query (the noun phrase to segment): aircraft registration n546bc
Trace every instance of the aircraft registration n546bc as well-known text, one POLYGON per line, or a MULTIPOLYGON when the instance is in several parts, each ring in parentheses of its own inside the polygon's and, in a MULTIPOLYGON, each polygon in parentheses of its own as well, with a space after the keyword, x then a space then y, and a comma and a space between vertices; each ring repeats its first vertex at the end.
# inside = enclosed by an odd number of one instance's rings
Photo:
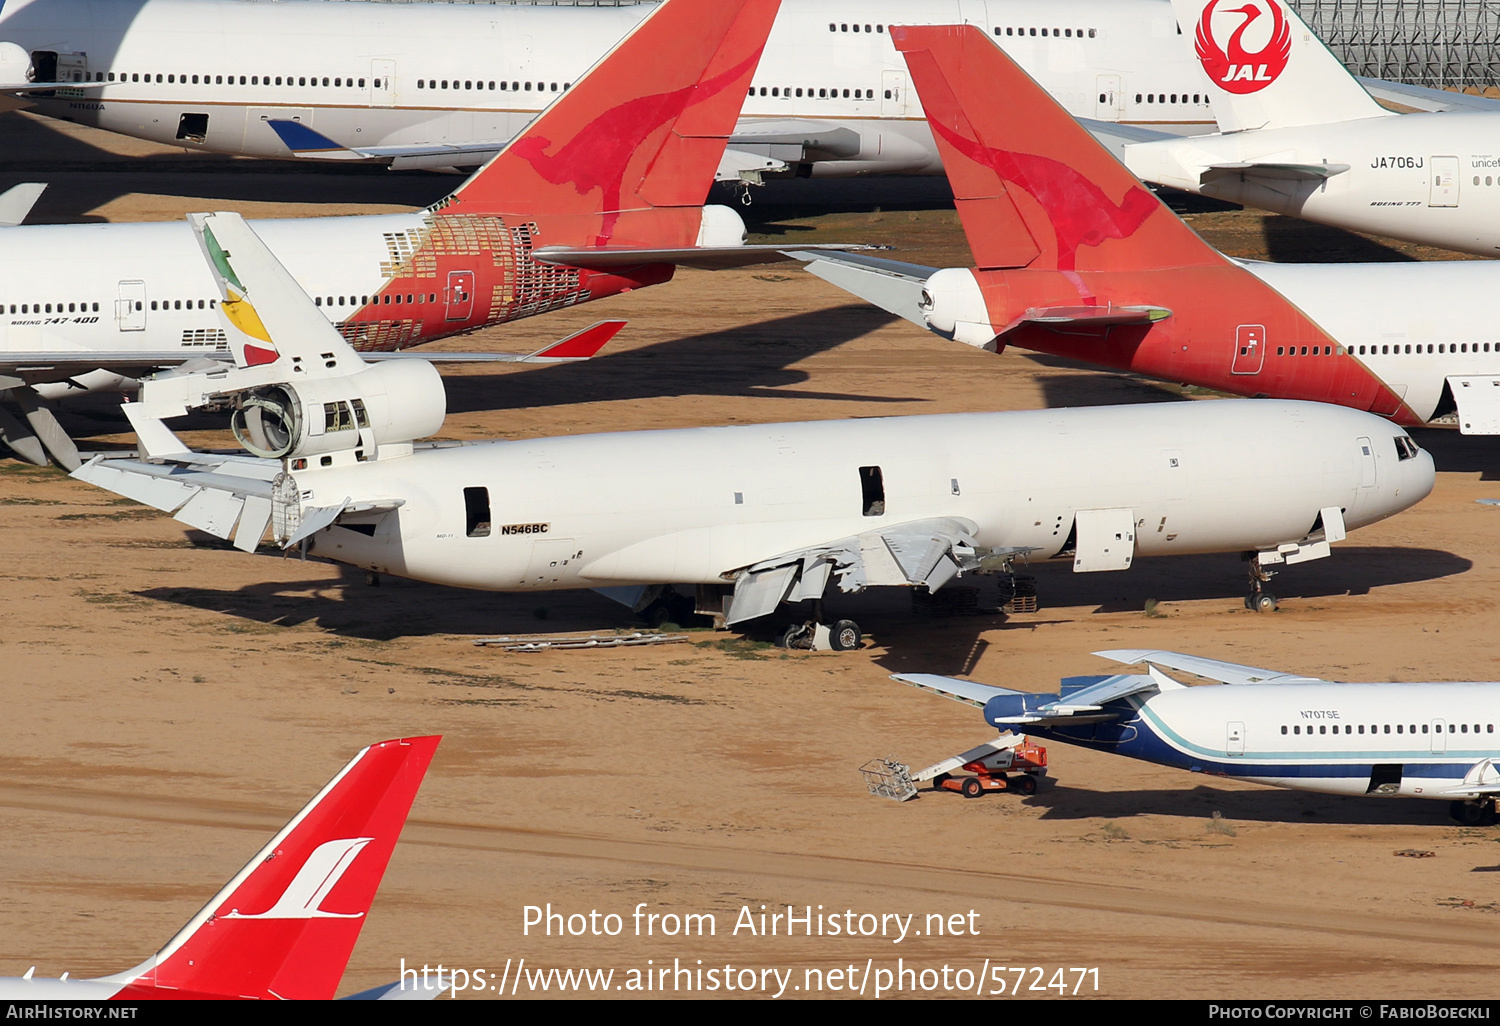
MULTIPOLYGON (((777 9, 777 0, 673 0, 659 7, 479 173, 434 207, 408 214, 260 221, 258 229, 328 319, 357 349, 390 351, 668 281, 679 264, 713 268, 786 259, 778 246, 744 246, 745 224, 729 207, 702 205, 777 9)), ((72 445, 37 398, 133 384, 125 375, 201 357, 227 357, 214 282, 185 223, 20 226, 0 229, 0 387, 19 399, 27 424, 0 409, 0 443, 42 462, 41 443, 65 466, 78 465, 72 445)), ((273 13, 281 4, 247 4, 258 12, 273 13)))
POLYGON ((1454 415, 1465 434, 1500 434, 1500 330, 1490 298, 1500 290, 1500 261, 1359 264, 1276 264, 1229 259, 1205 243, 1069 117, 991 41, 968 26, 895 28, 938 141, 977 268, 938 269, 853 255, 816 260, 808 270, 939 335, 993 350, 1009 345, 1242 395, 1334 402, 1413 426, 1454 415))
MULTIPOLYGON (((1421 500, 1433 487, 1433 462, 1400 430, 1367 413, 1319 404, 1228 400, 1049 411, 963 414, 617 433, 501 442, 413 444, 441 428, 446 408, 441 378, 421 359, 365 366, 236 214, 191 216, 217 278, 237 366, 217 372, 166 375, 143 382, 139 400, 123 406, 140 442, 140 459, 93 458, 73 476, 172 513, 180 520, 253 551, 270 525, 275 542, 373 571, 484 590, 618 589, 611 596, 639 606, 661 584, 695 587, 698 607, 736 623, 775 613, 783 601, 814 601, 814 620, 788 629, 789 644, 817 637, 823 593, 834 580, 843 593, 885 584, 937 590, 983 561, 1072 554, 1074 571, 1127 570, 1138 556, 1227 551, 1254 552, 1258 562, 1294 563, 1323 556, 1348 530, 1383 519, 1421 500), (193 453, 162 422, 202 407, 224 408, 249 456, 193 453)), ((859 628, 847 621, 834 625, 833 647, 855 647, 859 628)), ((1254 581, 1256 607, 1275 608, 1260 576, 1254 581)))
POLYGON ((1327 224, 1492 257, 1500 250, 1500 110, 1396 114, 1379 105, 1282 0, 1174 0, 1175 11, 1212 83, 1213 107, 1224 134, 1128 143, 1120 150, 1126 167, 1146 181, 1327 224))
MULTIPOLYGON (((206 905, 159 952, 131 970, 96 979, 20 977, 0 978, 0 1002, 184 999, 241 999, 326 1000, 334 996, 413 802, 440 740, 439 736, 386 740, 363 749, 206 905)), ((439 991, 404 980, 353 997, 364 998, 437 997, 439 991)))
POLYGON ((898 674, 894 679, 983 709, 986 723, 1062 742, 1188 770, 1238 778, 1286 788, 1342 795, 1405 796, 1449 801, 1452 817, 1468 826, 1494 823, 1500 786, 1500 683, 1341 683, 1166 651, 1112 650, 1094 654, 1125 664, 1148 664, 1148 673, 1063 678, 1060 693, 1032 694, 929 674, 898 674), (1221 682, 1224 686, 1188 687, 1159 671, 1161 666, 1221 682))
MULTIPOLYGON (((470 168, 483 163, 654 7, 650 4, 590 7, 479 4, 318 2, 247 3, 242 0, 156 0, 103 4, 88 0, 0 0, 0 88, 61 80, 68 87, 28 96, 40 113, 160 142, 253 156, 384 161, 395 167, 470 168)), ((753 180, 763 174, 838 176, 873 172, 937 174, 942 170, 902 63, 887 39, 890 24, 971 22, 991 33, 1077 116, 1185 131, 1212 131, 1205 76, 1180 44, 1170 6, 1161 0, 845 0, 786 0, 754 80, 746 86, 744 115, 720 172, 724 178, 753 180)))

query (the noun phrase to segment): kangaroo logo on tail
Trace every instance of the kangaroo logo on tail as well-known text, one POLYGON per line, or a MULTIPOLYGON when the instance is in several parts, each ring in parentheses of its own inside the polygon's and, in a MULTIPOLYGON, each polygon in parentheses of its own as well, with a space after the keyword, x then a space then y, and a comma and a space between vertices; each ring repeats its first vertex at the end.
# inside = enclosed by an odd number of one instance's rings
POLYGON ((1259 0, 1265 9, 1251 2, 1223 14, 1244 15, 1244 20, 1235 28, 1224 46, 1220 46, 1215 35, 1213 17, 1220 0, 1210 0, 1201 15, 1195 34, 1195 50, 1207 74, 1220 88, 1235 94, 1255 93, 1273 83, 1286 67, 1290 57, 1291 41, 1290 25, 1277 0, 1259 0), (1253 52, 1246 49, 1243 38, 1247 30, 1262 16, 1267 9, 1272 17, 1268 40, 1262 48, 1253 52))

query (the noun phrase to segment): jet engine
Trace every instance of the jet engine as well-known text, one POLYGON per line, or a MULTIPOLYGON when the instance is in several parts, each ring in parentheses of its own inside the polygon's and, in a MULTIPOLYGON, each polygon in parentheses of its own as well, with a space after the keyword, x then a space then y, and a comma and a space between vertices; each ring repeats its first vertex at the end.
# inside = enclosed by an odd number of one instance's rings
POLYGON ((351 376, 277 383, 233 394, 232 428, 236 438, 251 453, 266 458, 304 457, 363 448, 373 460, 378 446, 413 441, 433 435, 440 429, 446 414, 446 395, 439 372, 429 361, 415 359, 376 363, 351 376))
POLYGON ((937 333, 961 342, 981 347, 989 345, 997 335, 984 296, 973 274, 965 268, 945 268, 928 277, 918 305, 930 328, 937 333))
POLYGON ((0 87, 13 88, 23 86, 31 81, 32 59, 27 51, 14 42, 0 42, 0 87))

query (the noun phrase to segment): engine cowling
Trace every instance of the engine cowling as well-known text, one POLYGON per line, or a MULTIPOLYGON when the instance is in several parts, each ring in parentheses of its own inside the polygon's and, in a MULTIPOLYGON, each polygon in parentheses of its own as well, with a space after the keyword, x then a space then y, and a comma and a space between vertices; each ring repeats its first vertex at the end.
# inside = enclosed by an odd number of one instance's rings
POLYGON ((945 268, 929 276, 921 296, 920 308, 930 328, 940 334, 968 344, 983 347, 992 342, 996 335, 985 299, 979 284, 970 270, 963 268, 945 268))
POLYGON ((744 245, 748 234, 748 229, 739 214, 731 208, 721 205, 714 204, 703 206, 699 230, 695 243, 699 247, 728 247, 744 245))
POLYGON ((372 460, 379 446, 414 441, 437 433, 446 415, 446 393, 439 373, 430 362, 415 359, 378 363, 347 377, 274 384, 235 394, 231 425, 236 438, 250 452, 266 458, 293 458, 364 449, 372 460))
POLYGON ((0 87, 13 88, 23 86, 32 80, 31 76, 32 60, 30 54, 19 45, 13 42, 0 42, 0 87))

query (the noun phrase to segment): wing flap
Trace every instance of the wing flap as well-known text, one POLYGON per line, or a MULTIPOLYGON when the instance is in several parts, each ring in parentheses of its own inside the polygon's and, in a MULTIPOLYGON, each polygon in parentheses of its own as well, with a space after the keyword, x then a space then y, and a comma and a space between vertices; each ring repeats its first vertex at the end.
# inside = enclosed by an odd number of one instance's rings
POLYGON ((1217 178, 1239 176, 1280 181, 1302 181, 1321 182, 1350 170, 1350 165, 1341 163, 1322 163, 1260 162, 1252 161, 1224 163, 1209 165, 1200 175, 1200 185, 1206 185, 1217 178))

